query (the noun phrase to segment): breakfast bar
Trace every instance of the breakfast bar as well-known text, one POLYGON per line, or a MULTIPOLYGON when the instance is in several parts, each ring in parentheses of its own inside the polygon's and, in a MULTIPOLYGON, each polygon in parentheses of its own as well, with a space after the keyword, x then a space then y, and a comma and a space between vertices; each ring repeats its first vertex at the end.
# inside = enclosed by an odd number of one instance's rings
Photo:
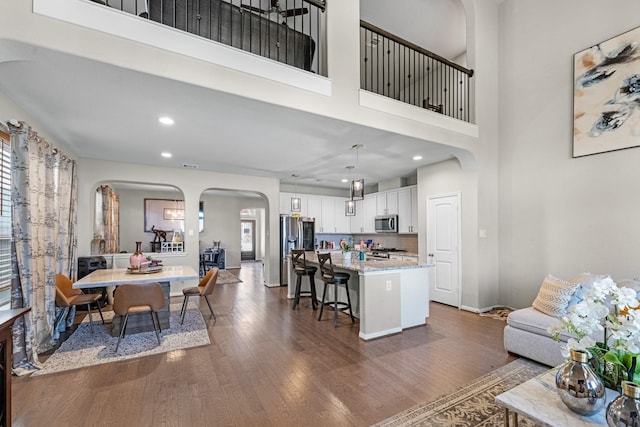
MULTIPOLYGON (((426 319, 429 315, 429 270, 431 266, 410 261, 387 259, 351 260, 338 253, 332 253, 332 262, 335 270, 351 274, 348 285, 354 316, 359 318, 360 329, 359 337, 366 340, 400 332, 404 329, 426 324, 426 319)), ((315 251, 305 253, 307 263, 314 266, 319 265, 315 251)), ((323 283, 320 273, 316 272, 315 280, 318 296, 322 295, 323 283)), ((293 299, 295 290, 295 280, 288 280, 288 298, 293 299)), ((309 291, 309 282, 305 279, 302 283, 302 291, 309 291)), ((290 266, 289 278, 295 277, 290 266)), ((339 294, 339 298, 344 300, 347 296, 339 294)))

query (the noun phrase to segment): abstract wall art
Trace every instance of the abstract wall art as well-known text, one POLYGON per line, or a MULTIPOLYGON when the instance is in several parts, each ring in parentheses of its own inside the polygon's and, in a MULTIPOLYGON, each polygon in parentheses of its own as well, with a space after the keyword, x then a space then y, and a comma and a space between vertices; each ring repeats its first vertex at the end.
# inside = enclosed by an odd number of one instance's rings
POLYGON ((573 157, 577 157, 640 146, 640 27, 639 27, 574 54, 574 112, 573 157))

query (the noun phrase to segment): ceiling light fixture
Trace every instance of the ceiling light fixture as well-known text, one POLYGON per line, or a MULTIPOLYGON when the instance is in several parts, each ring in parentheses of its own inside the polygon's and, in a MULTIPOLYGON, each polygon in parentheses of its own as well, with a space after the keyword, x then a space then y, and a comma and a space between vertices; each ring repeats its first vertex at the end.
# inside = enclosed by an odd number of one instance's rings
POLYGON ((162 157, 167 158, 171 158, 172 156, 172 154, 168 152, 162 152, 161 155, 162 157))
POLYGON ((301 200, 297 195, 297 183, 299 175, 295 174, 291 174, 293 175, 291 176, 295 178, 295 190, 294 197, 291 198, 291 212, 301 212, 301 200))
POLYGON ((170 126, 174 124, 174 120, 170 117, 166 116, 163 116, 158 119, 158 120, 161 124, 165 125, 170 126))
POLYGON ((414 157, 413 155, 413 160, 418 161, 418 160, 422 160, 423 157, 420 155, 415 155, 414 157))
MULTIPOLYGON (((360 179, 351 180, 350 197, 351 200, 362 200, 364 197, 364 179, 360 178, 360 179)), ((359 160, 358 153, 359 149, 363 148, 365 146, 361 144, 354 144, 351 148, 356 151, 356 176, 358 173, 358 168, 359 160)))

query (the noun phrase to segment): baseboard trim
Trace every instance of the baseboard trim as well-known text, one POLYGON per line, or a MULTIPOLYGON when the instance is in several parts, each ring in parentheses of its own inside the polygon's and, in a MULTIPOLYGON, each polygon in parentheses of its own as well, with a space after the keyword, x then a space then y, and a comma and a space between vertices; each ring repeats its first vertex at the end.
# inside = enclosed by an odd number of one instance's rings
POLYGON ((282 286, 278 283, 266 283, 266 282, 264 283, 265 287, 272 288, 280 287, 282 286))
POLYGON ((400 327, 396 327, 398 328, 392 328, 387 330, 375 332, 375 333, 366 334, 362 332, 359 332, 359 337, 364 340, 369 340, 380 337, 397 333, 401 333, 402 332, 402 328, 400 327))

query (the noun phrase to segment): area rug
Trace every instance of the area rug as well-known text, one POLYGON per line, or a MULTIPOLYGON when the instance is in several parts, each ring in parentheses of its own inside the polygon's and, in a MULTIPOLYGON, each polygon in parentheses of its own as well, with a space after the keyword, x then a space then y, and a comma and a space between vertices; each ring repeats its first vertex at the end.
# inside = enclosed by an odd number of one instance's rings
POLYGON ((508 316, 513 310, 507 307, 499 307, 491 310, 487 312, 481 313, 478 315, 485 317, 489 317, 495 319, 506 321, 508 316))
POLYGON ((219 270, 218 274, 218 278, 216 284, 231 284, 243 282, 235 275, 225 270, 219 270))
POLYGON ((188 309, 185 315, 184 324, 180 325, 180 314, 181 304, 171 304, 170 309, 170 329, 161 331, 161 344, 159 345, 154 331, 124 335, 116 354, 115 349, 118 338, 110 335, 109 331, 110 325, 108 321, 114 316, 112 311, 104 312, 106 325, 102 324, 98 314, 94 312, 94 333, 92 333, 87 318, 78 327, 46 361, 41 369, 34 372, 32 376, 42 375, 106 363, 168 352, 174 350, 206 345, 211 344, 202 314, 194 303, 189 303, 188 309))
MULTIPOLYGON (((518 359, 483 376, 454 392, 440 397, 433 401, 418 405, 376 424, 377 427, 406 427, 410 426, 449 427, 453 426, 460 427, 480 426, 485 427, 503 426, 504 409, 495 404, 495 396, 500 394, 548 370, 550 368, 525 359, 518 359)), ((521 416, 517 425, 531 427, 538 426, 534 422, 521 416)))

